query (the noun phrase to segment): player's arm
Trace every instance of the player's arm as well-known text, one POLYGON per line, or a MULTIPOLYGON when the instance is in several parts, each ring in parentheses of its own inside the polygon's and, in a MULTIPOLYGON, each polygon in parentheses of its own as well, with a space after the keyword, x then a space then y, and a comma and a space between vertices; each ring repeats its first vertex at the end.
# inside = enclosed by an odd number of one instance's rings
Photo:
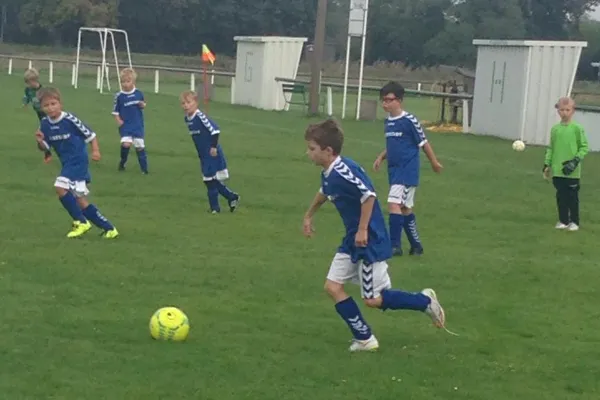
POLYGON ((373 209, 375 202, 376 197, 375 193, 371 193, 366 196, 368 197, 363 196, 361 207, 361 211, 358 229, 355 239, 355 245, 361 247, 365 247, 368 242, 368 231, 369 223, 371 219, 373 209))
POLYGON ((311 237, 314 231, 312 224, 312 218, 321 206, 327 201, 327 197, 323 193, 321 188, 315 196, 304 216, 303 225, 303 232, 306 237, 311 237))
POLYGON ((431 165, 433 170, 437 173, 441 172, 443 168, 440 162, 439 162, 431 145, 426 138, 425 133, 422 127, 416 118, 412 117, 413 118, 409 118, 411 125, 413 137, 418 147, 422 148, 429 161, 431 165))
POLYGON ((387 158, 387 149, 384 150, 384 151, 379 154, 375 160, 373 165, 373 169, 376 171, 378 171, 380 167, 382 162, 387 158))
POLYGON ((210 152, 213 157, 217 156, 217 147, 220 134, 220 130, 218 126, 201 112, 198 117, 203 125, 210 135, 211 139, 211 145, 210 143, 211 148, 210 152))
POLYGON ((50 146, 46 140, 45 141, 45 136, 41 129, 41 128, 36 131, 35 135, 39 150, 45 152, 50 150, 50 146))
POLYGON ((139 91, 141 98, 141 99, 138 105, 139 105, 140 108, 143 109, 146 107, 146 104, 144 96, 142 92, 140 91, 139 91))
POLYGON ((554 127, 551 131, 550 136, 550 142, 546 149, 544 160, 543 170, 542 170, 544 178, 547 179, 551 176, 550 175, 554 149, 554 138, 555 132, 554 127))
POLYGON ((578 140, 578 149, 575 157, 581 160, 588 154, 589 150, 589 146, 587 138, 587 136, 582 126, 579 131, 578 140))
POLYGON ((443 167, 440 162, 439 162, 431 145, 427 140, 422 146, 423 150, 427 157, 434 171, 438 173, 441 172, 441 171, 443 167))
POLYGON ((119 127, 123 125, 123 121, 120 115, 121 106, 120 101, 120 97, 118 93, 117 93, 114 98, 112 114, 119 127))

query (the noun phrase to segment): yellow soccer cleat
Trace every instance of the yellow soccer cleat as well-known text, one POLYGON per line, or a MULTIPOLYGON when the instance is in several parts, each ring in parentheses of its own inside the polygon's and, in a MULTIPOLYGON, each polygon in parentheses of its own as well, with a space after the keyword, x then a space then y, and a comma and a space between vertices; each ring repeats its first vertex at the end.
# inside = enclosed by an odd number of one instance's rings
POLYGON ((71 231, 67 233, 67 238, 77 238, 83 235, 90 230, 92 226, 88 220, 84 223, 83 223, 79 221, 74 221, 72 227, 71 231))
POLYGON ((106 239, 114 239, 118 237, 119 235, 119 233, 116 228, 111 229, 113 230, 104 231, 102 234, 102 237, 106 239))

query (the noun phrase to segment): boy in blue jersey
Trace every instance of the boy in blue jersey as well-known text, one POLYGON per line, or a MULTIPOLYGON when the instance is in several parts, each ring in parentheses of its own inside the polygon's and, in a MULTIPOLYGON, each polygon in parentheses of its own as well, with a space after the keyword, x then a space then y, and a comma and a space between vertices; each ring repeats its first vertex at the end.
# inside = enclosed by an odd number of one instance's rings
POLYGON ((413 212, 415 193, 419 183, 420 161, 420 148, 424 151, 430 162, 433 170, 437 173, 441 172, 443 167, 439 162, 417 118, 403 110, 404 87, 396 82, 388 82, 380 91, 383 108, 389 115, 385 120, 386 149, 375 160, 373 167, 377 172, 383 161, 387 159, 388 165, 388 179, 390 187, 388 198, 389 222, 390 237, 394 255, 402 255, 401 242, 402 229, 405 229, 410 245, 410 255, 423 255, 423 247, 418 234, 415 216, 413 212))
POLYGON ((91 229, 91 222, 103 231, 102 236, 107 239, 114 239, 120 234, 114 227, 87 198, 89 191, 87 187, 91 180, 89 169, 89 163, 86 145, 90 143, 92 150, 92 159, 96 161, 100 160, 100 153, 96 134, 73 114, 63 111, 60 92, 54 88, 42 88, 38 95, 42 108, 46 115, 42 120, 39 129, 36 133, 36 140, 40 150, 45 151, 52 149, 57 153, 62 165, 60 175, 56 178, 54 186, 61 203, 73 219, 72 230, 67 234, 67 238, 76 238, 81 236, 91 229))
POLYGON ((196 148, 200 160, 203 179, 206 186, 210 208, 210 212, 214 214, 220 213, 219 194, 227 200, 229 208, 231 212, 235 211, 239 203, 240 196, 222 183, 229 178, 226 160, 221 146, 218 142, 220 134, 220 130, 216 123, 207 117, 198 107, 197 94, 192 91, 185 91, 180 96, 181 105, 185 113, 185 122, 196 148))
POLYGON ((134 70, 130 68, 126 68, 121 73, 121 86, 122 90, 115 95, 114 102, 113 114, 118 125, 121 138, 121 158, 118 168, 119 171, 124 171, 127 161, 131 144, 135 148, 141 170, 143 174, 148 174, 148 165, 144 139, 145 135, 143 109, 147 106, 143 94, 135 85, 137 76, 134 70))
POLYGON ((383 310, 394 310, 405 309, 421 311, 427 313, 437 327, 444 327, 445 319, 444 312, 432 289, 425 289, 419 293, 410 293, 393 289, 389 275, 387 261, 391 256, 391 248, 384 218, 371 181, 362 167, 350 159, 340 156, 343 144, 343 132, 335 121, 329 120, 309 126, 305 133, 308 157, 317 165, 323 168, 321 175, 321 186, 304 217, 303 228, 305 236, 312 237, 314 231, 312 221, 313 214, 328 200, 333 202, 342 219, 346 232, 330 266, 324 288, 334 301, 336 310, 340 316, 347 324, 354 337, 349 351, 375 351, 380 345, 362 315, 355 301, 344 290, 344 284, 349 282, 358 283, 361 288, 361 294, 367 306, 383 310))

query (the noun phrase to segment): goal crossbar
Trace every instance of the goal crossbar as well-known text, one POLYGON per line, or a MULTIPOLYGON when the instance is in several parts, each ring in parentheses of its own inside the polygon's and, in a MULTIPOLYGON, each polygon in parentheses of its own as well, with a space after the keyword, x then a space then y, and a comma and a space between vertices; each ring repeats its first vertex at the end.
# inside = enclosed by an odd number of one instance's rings
POLYGON ((115 39, 115 34, 123 34, 125 41, 129 67, 132 68, 132 62, 128 35, 127 31, 119 29, 94 27, 80 27, 78 34, 78 39, 76 59, 75 70, 74 87, 78 89, 78 83, 80 60, 81 52, 82 36, 84 32, 96 32, 99 36, 102 55, 102 60, 100 68, 99 85, 100 93, 103 93, 104 81, 106 80, 108 89, 110 90, 110 81, 107 73, 108 69, 107 56, 107 43, 110 37, 113 50, 115 67, 117 71, 117 77, 120 89, 121 83, 119 71, 119 65, 115 39))

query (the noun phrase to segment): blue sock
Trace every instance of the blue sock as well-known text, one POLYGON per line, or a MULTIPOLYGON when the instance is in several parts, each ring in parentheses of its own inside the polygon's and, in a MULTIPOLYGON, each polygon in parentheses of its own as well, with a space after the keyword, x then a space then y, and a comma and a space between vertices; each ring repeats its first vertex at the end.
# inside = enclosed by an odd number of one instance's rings
POLYGON ((71 192, 67 192, 64 196, 59 198, 63 206, 67 211, 74 221, 78 221, 83 223, 87 222, 86 218, 78 205, 75 196, 71 192))
POLYGON ((238 195, 232 191, 225 185, 221 182, 220 181, 216 181, 218 185, 217 186, 219 194, 221 195, 229 201, 232 201, 238 199, 238 195))
POLYGON ((125 166, 125 165, 127 161, 130 148, 128 147, 121 146, 121 160, 120 162, 121 166, 125 166))
POLYGON ((416 218, 414 213, 409 214, 411 215, 404 216, 404 230, 406 231, 408 239, 412 249, 418 249, 422 248, 422 244, 420 241, 416 225, 416 218))
POLYGON ((401 249, 401 236, 404 223, 404 216, 401 214, 395 214, 393 213, 389 215, 389 225, 390 237, 392 248, 396 248, 401 249))
POLYGON ((410 310, 425 311, 430 303, 430 298, 421 293, 411 293, 402 291, 400 290, 388 289, 382 291, 381 295, 382 297, 382 304, 381 309, 385 311, 386 309, 397 310, 403 309, 406 310, 410 310))
POLYGON ((108 231, 114 229, 114 226, 109 222, 107 218, 103 216, 100 212, 93 204, 89 204, 83 211, 83 213, 87 218, 89 220, 95 225, 104 231, 108 231))
POLYGON ((147 155, 146 154, 145 149, 142 149, 137 151, 138 162, 143 173, 148 173, 147 155))
POLYGON ((335 305, 336 310, 341 317, 348 325, 355 339, 360 340, 365 340, 371 337, 371 330, 370 328, 363 318, 359 309, 352 297, 348 297, 348 298, 340 302, 335 305))
POLYGON ((211 211, 215 211, 220 212, 219 198, 219 191, 218 186, 219 182, 216 180, 209 181, 205 181, 205 185, 207 186, 207 191, 209 203, 211 211))

